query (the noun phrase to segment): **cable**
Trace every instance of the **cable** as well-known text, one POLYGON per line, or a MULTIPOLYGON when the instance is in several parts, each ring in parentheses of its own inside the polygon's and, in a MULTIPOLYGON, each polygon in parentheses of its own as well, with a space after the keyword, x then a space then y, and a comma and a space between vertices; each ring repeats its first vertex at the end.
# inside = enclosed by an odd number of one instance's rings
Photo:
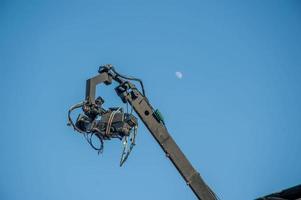
POLYGON ((112 112, 109 118, 106 129, 105 135, 109 137, 109 134, 112 122, 116 113, 120 111, 119 110, 122 108, 120 106, 118 109, 112 112))
POLYGON ((133 131, 131 135, 129 137, 125 137, 123 149, 123 151, 121 155, 120 162, 120 168, 123 165, 128 158, 134 146, 136 145, 135 140, 137 133, 137 126, 135 126, 133 131), (128 146, 128 140, 129 138, 131 143, 129 149, 128 146))
POLYGON ((91 133, 90 136, 88 143, 90 144, 93 149, 98 151, 98 155, 99 154, 103 152, 104 145, 103 140, 100 135, 95 133, 91 133), (95 147, 95 146, 92 141, 92 138, 94 135, 98 138, 100 142, 100 146, 99 148, 95 147))
POLYGON ((110 65, 101 66, 100 70, 100 72, 102 68, 103 69, 111 70, 118 76, 128 80, 131 80, 139 82, 141 86, 143 96, 145 96, 145 92, 143 83, 141 79, 135 77, 122 75, 123 74, 118 73, 113 66, 109 64, 110 65))
POLYGON ((73 122, 72 118, 71 117, 71 112, 74 110, 79 108, 83 106, 85 102, 83 101, 81 102, 76 104, 71 107, 68 111, 68 123, 69 127, 70 125, 77 131, 81 133, 85 133, 85 132, 76 127, 74 123, 73 122))
POLYGON ((95 133, 91 133, 90 131, 87 132, 83 131, 76 126, 73 121, 71 117, 71 115, 72 111, 81 107, 85 104, 85 101, 78 103, 71 107, 68 111, 68 125, 70 125, 77 131, 83 134, 86 140, 90 145, 93 149, 98 151, 98 155, 100 153, 102 153, 104 147, 103 140, 100 135, 95 133), (100 142, 100 146, 99 148, 94 145, 92 141, 93 134, 94 135, 96 135, 100 142))
POLYGON ((116 71, 114 67, 111 67, 112 71, 117 75, 125 79, 130 80, 136 81, 140 83, 143 95, 144 96, 145 96, 145 92, 143 83, 141 79, 133 77, 126 76, 122 75, 116 71))

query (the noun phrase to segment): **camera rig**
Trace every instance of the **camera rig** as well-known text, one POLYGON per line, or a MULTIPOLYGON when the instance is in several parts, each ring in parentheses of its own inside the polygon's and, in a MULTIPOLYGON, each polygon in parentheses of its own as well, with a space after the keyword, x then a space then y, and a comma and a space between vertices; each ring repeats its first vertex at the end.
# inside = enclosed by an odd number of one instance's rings
POLYGON ((71 107, 68 112, 68 124, 72 126, 77 131, 83 134, 88 142, 98 153, 102 153, 104 145, 104 141, 115 138, 122 140, 123 148, 120 161, 120 167, 124 164, 135 145, 135 141, 137 133, 138 121, 132 112, 124 112, 121 107, 117 107, 106 109, 103 108, 104 101, 100 96, 95 99, 96 91, 96 85, 101 84, 109 85, 114 81, 119 84, 115 89, 116 93, 127 106, 129 105, 136 113, 166 154, 198 199, 205 200, 216 200, 218 198, 201 177, 199 173, 195 170, 168 132, 162 115, 159 110, 152 107, 145 95, 144 87, 142 82, 139 78, 125 76, 118 73, 112 65, 108 64, 99 68, 97 76, 87 80, 86 85, 86 95, 85 100, 71 107), (78 116, 75 124, 71 117, 71 111, 81 108, 83 113, 78 116), (95 146, 92 140, 94 136, 100 140, 100 147, 95 146), (136 81, 140 83, 141 87, 141 91, 131 82, 136 81))

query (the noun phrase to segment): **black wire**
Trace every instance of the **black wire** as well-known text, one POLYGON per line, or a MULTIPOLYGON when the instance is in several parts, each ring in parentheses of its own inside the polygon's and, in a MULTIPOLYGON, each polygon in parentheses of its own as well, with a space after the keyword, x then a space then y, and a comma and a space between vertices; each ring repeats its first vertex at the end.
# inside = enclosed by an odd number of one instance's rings
POLYGON ((77 131, 84 134, 84 136, 87 141, 93 149, 98 151, 98 155, 100 153, 102 153, 104 146, 103 140, 99 135, 95 133, 87 132, 80 130, 74 123, 71 117, 71 115, 72 111, 81 107, 84 105, 84 102, 81 102, 71 107, 68 111, 68 123, 77 131), (99 148, 94 145, 92 141, 93 134, 94 135, 96 135, 100 142, 100 146, 99 148))
POLYGON ((76 127, 76 126, 73 122, 72 118, 71 117, 71 113, 72 111, 81 107, 84 105, 84 102, 79 102, 81 103, 76 104, 69 109, 68 112, 68 124, 72 125, 73 128, 77 131, 81 133, 84 133, 84 131, 83 131, 76 127))
POLYGON ((145 92, 143 83, 141 79, 129 76, 125 76, 117 72, 114 67, 111 67, 112 70, 116 75, 128 80, 131 80, 136 81, 140 83, 143 95, 145 96, 145 92))
POLYGON ((91 133, 89 139, 88 143, 90 144, 93 149, 98 151, 98 155, 100 153, 102 153, 104 145, 103 144, 103 140, 99 135, 95 133, 91 133), (92 138, 94 135, 98 138, 100 142, 100 146, 99 148, 94 145, 92 139, 92 138))

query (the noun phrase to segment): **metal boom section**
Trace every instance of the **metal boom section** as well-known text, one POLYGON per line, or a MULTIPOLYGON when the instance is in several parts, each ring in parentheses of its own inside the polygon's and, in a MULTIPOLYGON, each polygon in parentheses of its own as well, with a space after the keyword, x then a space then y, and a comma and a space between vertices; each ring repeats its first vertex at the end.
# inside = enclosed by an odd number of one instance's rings
POLYGON ((93 104, 95 100, 96 85, 101 83, 105 83, 107 85, 112 83, 112 79, 113 80, 120 84, 115 88, 117 95, 121 98, 124 103, 129 103, 133 108, 152 135, 158 143, 162 149, 181 175, 187 184, 192 190, 198 199, 205 200, 216 200, 217 198, 210 188, 209 188, 200 175, 194 168, 176 143, 171 136, 168 131, 164 124, 164 121, 158 116, 158 112, 155 110, 153 108, 146 97, 136 88, 134 84, 120 77, 118 73, 113 69, 113 73, 111 67, 107 67, 99 71, 100 74, 92 78, 87 80, 86 91, 86 101, 93 104))

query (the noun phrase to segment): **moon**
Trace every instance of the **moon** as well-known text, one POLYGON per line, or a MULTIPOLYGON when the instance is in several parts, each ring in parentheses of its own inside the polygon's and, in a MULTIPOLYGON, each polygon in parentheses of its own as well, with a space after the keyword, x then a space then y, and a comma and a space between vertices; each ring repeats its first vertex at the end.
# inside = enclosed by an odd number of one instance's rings
POLYGON ((182 79, 183 76, 182 72, 178 71, 176 71, 175 74, 178 79, 182 79))

